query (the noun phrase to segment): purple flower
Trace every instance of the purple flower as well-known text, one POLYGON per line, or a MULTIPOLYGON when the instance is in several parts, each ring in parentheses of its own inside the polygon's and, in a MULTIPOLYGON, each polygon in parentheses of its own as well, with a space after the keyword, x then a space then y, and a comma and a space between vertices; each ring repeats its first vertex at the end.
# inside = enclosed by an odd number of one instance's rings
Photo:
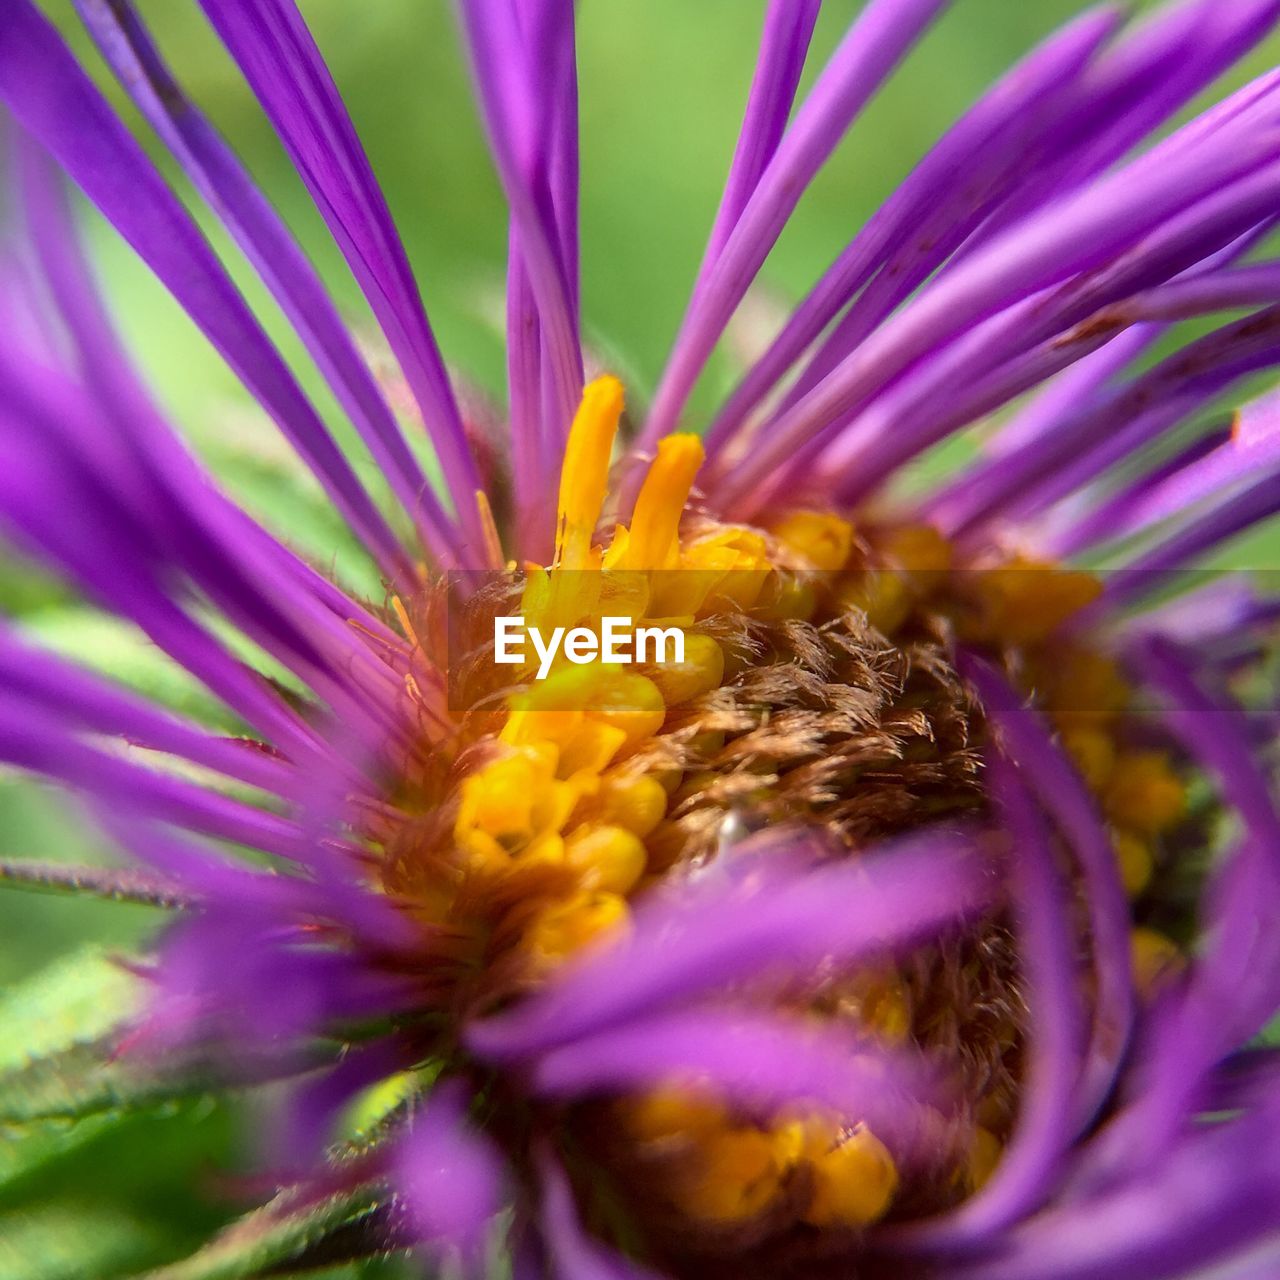
POLYGON ((110 838, 147 868, 81 883, 182 908, 147 971, 154 995, 131 1047, 164 1064, 194 1053, 293 1084, 270 1153, 280 1180, 304 1198, 374 1181, 394 1193, 367 1248, 412 1247, 480 1274, 499 1250, 522 1276, 942 1274, 969 1277, 1267 1276, 1280 1258, 1280 1070, 1258 1038, 1280 1005, 1280 823, 1271 788, 1277 710, 1262 671, 1278 612, 1243 575, 1186 583, 1181 575, 1280 511, 1280 404, 1272 392, 1223 419, 1220 407, 1254 374, 1280 364, 1280 263, 1261 256, 1280 209, 1280 77, 1268 73, 1169 132, 1169 122, 1274 27, 1280 0, 1182 0, 1131 26, 1110 6, 1089 11, 1034 50, 955 123, 803 298, 707 423, 689 422, 688 398, 806 188, 944 0, 870 0, 804 97, 797 98, 819 0, 770 0, 740 139, 685 315, 656 393, 612 463, 624 392, 613 377, 585 378, 579 291, 577 94, 572 0, 459 0, 461 26, 508 208, 508 428, 493 485, 383 197, 333 81, 292 0, 200 0, 256 95, 365 295, 426 432, 412 440, 293 235, 164 65, 128 0, 75 0, 110 69, 283 308, 395 501, 373 497, 186 209, 31 0, 8 0, 0 24, 0 95, 10 108, 17 215, 3 242, 0 522, 7 539, 139 629, 226 707, 230 737, 42 651, 8 623, 0 631, 0 759, 75 789, 110 838), (61 178, 65 171, 174 295, 312 471, 386 583, 386 600, 356 601, 228 498, 175 434, 122 353, 80 250, 61 178), (549 626, 656 619, 680 634, 681 659, 637 668, 559 660, 546 683, 498 669, 484 628, 507 606, 549 626), (368 1148, 326 1155, 347 1105, 392 1080, 405 1098, 368 1148), (932 448, 973 427, 971 460, 930 489, 900 481, 932 448))

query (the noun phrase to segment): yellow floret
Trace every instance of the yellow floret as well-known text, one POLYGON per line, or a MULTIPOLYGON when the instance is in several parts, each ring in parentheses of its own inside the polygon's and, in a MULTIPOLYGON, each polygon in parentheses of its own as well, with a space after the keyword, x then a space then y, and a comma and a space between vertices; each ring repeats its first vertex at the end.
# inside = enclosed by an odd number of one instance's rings
POLYGON ((660 692, 666 706, 670 707, 686 702, 718 687, 724 678, 725 662, 723 650, 713 637, 697 633, 685 633, 684 662, 670 662, 650 668, 650 675, 660 692))
POLYGON ((729 1125, 727 1112, 718 1101, 701 1092, 674 1087, 658 1089, 626 1102, 623 1113, 627 1128, 638 1137, 651 1140, 682 1136, 690 1137, 707 1136, 729 1125))
POLYGON ((601 810, 605 820, 628 829, 639 837, 647 836, 665 816, 668 799, 666 790, 656 778, 646 775, 604 779, 601 795, 601 810))
POLYGON ((650 467, 636 502, 624 552, 618 562, 617 568, 649 571, 676 569, 679 564, 679 527, 695 477, 705 457, 701 441, 694 435, 680 434, 666 437, 659 442, 657 455, 650 467))
POLYGON ((1116 758, 1116 750, 1111 735, 1097 728, 1074 728, 1064 733, 1062 739, 1063 746, 1075 764, 1087 786, 1094 791, 1101 788, 1108 778, 1116 758))
POLYGON ((1102 585, 1094 575, 1083 572, 1061 570, 1052 564, 1019 557, 1007 566, 971 575, 967 584, 975 613, 963 620, 959 629, 965 639, 1021 645, 1043 642, 1068 619, 1098 597, 1102 585))
POLYGON ((1155 750, 1121 754, 1117 759, 1103 797, 1104 808, 1108 816, 1117 824, 1149 836, 1167 829, 1182 817, 1186 803, 1185 787, 1173 770, 1166 755, 1155 750))
POLYGON ((814 1180, 813 1196, 802 1217, 813 1226, 865 1227, 880 1218, 888 1208, 897 1189, 898 1177, 895 1162, 884 1144, 863 1126, 859 1126, 831 1148, 810 1159, 814 1180))
POLYGON ((1154 867, 1154 859, 1149 843, 1140 836, 1128 830, 1119 829, 1112 831, 1112 841, 1124 887, 1131 897, 1137 897, 1146 889, 1151 880, 1154 867))
POLYGON ((572 833, 565 841, 565 861, 571 868, 580 873, 584 887, 625 895, 634 887, 644 873, 647 855, 644 844, 635 834, 620 826, 586 826, 572 833))
POLYGON ((615 931, 627 921, 629 912, 625 899, 616 893, 601 891, 585 891, 564 901, 552 903, 539 910, 525 932, 524 945, 529 955, 543 967, 549 967, 559 963, 588 945, 615 931))
POLYGON ((1134 983, 1139 993, 1147 999, 1155 995, 1183 968, 1183 957, 1177 945, 1169 938, 1153 929, 1140 926, 1131 931, 1131 949, 1134 983))
POLYGON ((966 1168, 967 1178, 971 1191, 978 1191, 986 1184, 995 1170, 1003 1153, 1003 1144, 990 1130, 978 1125, 969 1149, 966 1168))
POLYGON ((607 493, 610 456, 624 402, 623 388, 618 379, 607 375, 596 379, 586 386, 566 444, 559 489, 556 564, 565 569, 578 570, 598 567, 599 557, 593 550, 593 537, 607 493))
POLYGON ((697 1173, 680 1187, 679 1204, 693 1217, 721 1224, 746 1220, 760 1214, 779 1193, 785 1166, 779 1159, 771 1135, 752 1129, 726 1129, 706 1136, 699 1142, 697 1150, 697 1173))
POLYGON ((866 570, 855 574, 841 584, 837 592, 837 601, 841 608, 860 610, 865 613, 869 624, 886 636, 891 635, 904 623, 910 614, 914 601, 911 587, 902 574, 892 571, 866 570))
POLYGON ((832 571, 842 568, 848 560, 853 544, 853 526, 847 521, 827 512, 803 510, 789 513, 771 526, 771 530, 787 549, 805 562, 805 566, 820 571, 832 571))

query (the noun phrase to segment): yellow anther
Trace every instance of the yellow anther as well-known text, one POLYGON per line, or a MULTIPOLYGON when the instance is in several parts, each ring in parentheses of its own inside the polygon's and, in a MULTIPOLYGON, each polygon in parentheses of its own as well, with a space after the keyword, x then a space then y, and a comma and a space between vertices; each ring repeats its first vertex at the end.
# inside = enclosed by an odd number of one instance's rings
POLYGON ((554 775, 555 749, 528 747, 491 762, 463 781, 456 825, 460 834, 473 826, 503 843, 528 839, 534 832, 534 809, 543 799, 544 786, 554 775))
POLYGON ((968 1153, 966 1168, 967 1180, 971 1191, 978 1191, 985 1185, 995 1170, 1003 1152, 1003 1146, 999 1139, 989 1130, 984 1127, 978 1126, 975 1131, 968 1153))
POLYGON ((661 728, 666 716, 666 705, 656 684, 645 676, 630 673, 608 672, 609 679, 601 681, 597 689, 597 698, 589 714, 601 722, 623 730, 625 737, 623 748, 634 745, 653 735, 661 728))
POLYGON ((802 510, 789 513, 772 526, 772 531, 788 550, 804 562, 800 567, 821 571, 832 571, 842 568, 848 560, 853 544, 853 527, 849 522, 829 513, 817 511, 802 510))
POLYGON ((681 663, 668 663, 650 668, 650 675, 668 707, 686 702, 718 687, 723 680, 725 665, 723 650, 713 637, 696 633, 686 633, 684 659, 681 663))
POLYGON ((1098 577, 1084 572, 1065 571, 1051 564, 1020 558, 1007 566, 970 575, 966 584, 973 608, 972 615, 960 620, 959 631, 965 639, 999 642, 1005 644, 1031 644, 1044 641, 1069 618, 1098 597, 1102 588, 1098 577))
POLYGON ((843 609, 855 609, 864 613, 869 624, 885 635, 891 635, 905 622, 910 613, 913 602, 912 590, 901 573, 872 570, 856 573, 841 585, 837 593, 837 604, 843 609))
POLYGON ((565 859, 568 865, 580 874, 584 887, 625 895, 634 887, 644 873, 647 857, 644 843, 633 833, 620 826, 605 825, 584 827, 570 835, 565 843, 565 859))
POLYGON ((554 966, 593 942, 599 941, 621 928, 627 921, 629 912, 626 901, 619 894, 602 891, 585 891, 564 901, 547 905, 537 913, 525 932, 524 945, 531 958, 542 967, 554 966))
POLYGON ((1103 655, 1084 648, 1054 646, 1042 660, 1034 664, 1033 675, 1037 693, 1041 696, 1050 715, 1059 726, 1095 726, 1114 717, 1125 707, 1130 697, 1130 691, 1116 663, 1103 655))
POLYGON ((668 798, 666 790, 656 778, 647 775, 633 777, 606 779, 601 792, 601 809, 605 820, 625 828, 640 838, 648 835, 665 816, 668 798))
POLYGON ((1115 823, 1148 836, 1155 835, 1176 823, 1183 815, 1186 805, 1185 787, 1173 770, 1166 755, 1156 750, 1121 754, 1117 759, 1103 796, 1104 810, 1115 823))
POLYGON ((558 525, 555 560, 558 567, 571 570, 595 568, 598 558, 593 554, 592 540, 607 494, 609 465, 614 440, 624 405, 623 386, 615 377, 604 375, 587 384, 569 434, 561 473, 558 507, 558 525))
MULTIPOLYGON (((619 727, 593 721, 584 715, 580 724, 572 733, 564 737, 561 752, 561 776, 571 776, 582 772, 598 774, 606 768, 628 739, 625 731, 619 727)), ((556 712, 548 712, 547 716, 558 716, 556 712)))
POLYGON ((563 860, 558 837, 582 796, 599 784, 591 777, 579 776, 567 781, 556 779, 559 754, 554 744, 543 741, 511 748, 463 780, 459 793, 459 806, 453 832, 458 846, 480 861, 506 866, 515 858, 563 860))
POLYGON ((760 1214, 779 1193, 784 1167, 779 1161, 772 1136, 754 1129, 728 1129, 707 1135, 698 1144, 696 1155, 697 1173, 679 1187, 681 1205, 690 1216, 710 1222, 729 1223, 745 1221, 760 1214))
POLYGON ((665 719, 666 707, 656 683, 642 675, 594 663, 560 668, 513 700, 511 714, 499 737, 510 744, 548 740, 560 746, 562 776, 586 768, 603 769, 618 751, 656 733, 665 719), (622 733, 601 734, 598 726, 607 726, 622 733), (597 726, 582 737, 585 724, 597 726))
POLYGON ((1062 737, 1063 746, 1075 764, 1082 778, 1090 789, 1097 790, 1103 786, 1111 772, 1116 756, 1114 743, 1110 735, 1096 728, 1076 728, 1065 732, 1062 737))
POLYGON ((653 584, 653 596, 649 611, 651 616, 667 618, 721 611, 734 606, 746 611, 752 607, 773 572, 766 538, 756 530, 726 526, 683 546, 680 563, 685 572, 658 575, 653 584))
POLYGON ((664 570, 679 567, 678 530, 694 480, 705 456, 701 439, 691 434, 676 434, 661 440, 636 502, 623 563, 620 567, 645 570, 664 570))
POLYGON ((1140 995, 1148 999, 1154 996, 1180 972, 1184 963, 1182 955, 1176 944, 1166 936, 1152 929, 1140 926, 1131 931, 1131 953, 1134 983, 1140 995))
POLYGON ((1147 888, 1153 875, 1154 863, 1152 852, 1147 841, 1130 831, 1120 829, 1112 832, 1112 840, 1122 881, 1127 892, 1132 897, 1137 897, 1147 888))
POLYGON ((504 565, 502 546, 488 495, 483 489, 477 489, 475 495, 481 530, 484 541, 484 553, 487 566, 493 570, 501 570, 504 565))
POLYGON ((711 1135, 728 1126, 728 1113, 716 1100, 700 1092, 678 1088, 662 1088, 626 1102, 623 1114, 626 1127, 640 1139, 653 1140, 677 1137, 697 1138, 711 1135))
POLYGON ((889 1040, 897 1042, 905 1040, 910 1031, 912 1019, 911 1001, 906 986, 896 974, 889 972, 862 974, 851 983, 850 994, 856 1006, 856 1012, 867 1028, 889 1040))
POLYGON ((923 586, 932 587, 944 579, 952 564, 953 555, 950 543, 931 525, 910 525, 889 530, 876 542, 880 551, 895 567, 908 574, 923 586))
POLYGON ((421 643, 403 602, 399 596, 392 595, 390 600, 391 606, 407 639, 417 648, 421 648, 421 643))
POLYGON ((814 1180, 813 1197, 803 1215, 804 1220, 814 1226, 863 1227, 878 1220, 888 1208, 897 1189, 898 1177, 896 1166, 886 1147, 865 1127, 859 1126, 832 1148, 810 1159, 814 1180))

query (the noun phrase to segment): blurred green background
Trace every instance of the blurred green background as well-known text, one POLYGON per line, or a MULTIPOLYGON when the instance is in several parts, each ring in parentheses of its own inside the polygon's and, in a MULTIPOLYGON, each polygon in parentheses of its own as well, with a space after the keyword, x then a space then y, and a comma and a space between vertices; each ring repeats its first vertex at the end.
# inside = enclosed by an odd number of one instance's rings
MULTIPOLYGON (((583 286, 588 340, 645 398, 671 341, 718 200, 752 70, 763 0, 581 0, 583 286)), ((445 0, 303 0, 301 6, 332 66, 398 222, 446 359, 492 396, 502 395, 501 294, 505 253, 505 214, 472 102, 451 10, 445 0)), ((765 291, 785 300, 806 288, 939 133, 988 83, 1054 25, 1088 7, 1074 0, 958 0, 872 106, 817 180, 765 268, 765 291)), ((118 321, 166 407, 226 482, 259 515, 357 587, 372 585, 366 565, 307 477, 192 327, 113 235, 86 211, 95 251, 118 321)), ((359 294, 262 115, 192 2, 149 0, 140 6, 182 81, 232 141, 294 227, 357 326, 368 324, 359 294)), ((216 717, 195 686, 150 653, 132 632, 76 602, 57 584, 11 558, 0 563, 0 606, 22 615, 41 638, 186 709, 216 717)), ((0 897, 0 982, 14 983, 85 942, 130 949, 160 923, 148 909, 4 892, 0 897)), ((86 861, 105 856, 65 798, 0 773, 0 855, 86 861)), ((176 1237, 200 1227, 202 1209, 145 1204, 153 1189, 128 1193, 158 1258, 177 1248, 176 1237), (178 1223, 167 1236, 156 1221, 178 1223)), ((855 0, 827 0, 810 62, 810 79, 860 6, 855 0)), ((172 1180, 192 1177, 163 1125, 128 1137, 89 1169, 150 1144, 173 1162, 172 1180)), ((215 1150, 229 1159, 231 1133, 221 1112, 178 1117, 215 1150)), ((45 2, 105 87, 109 83, 76 26, 69 0, 45 2)), ((272 319, 273 330, 340 431, 341 424, 283 325, 272 319)), ((1280 60, 1280 41, 1273 39, 1230 77, 1231 85, 1280 60)), ((112 1202, 79 1199, 81 1223, 112 1219, 112 1202)), ((0 1241, 0 1279, 24 1275, 14 1249, 0 1241)), ((238 265, 236 276, 268 317, 274 315, 261 290, 238 265)), ((51 1185, 75 1187, 75 1172, 61 1166, 51 1185)), ((41 1277, 82 1274, 51 1263, 41 1277)), ((0 1163, 0 1225, 6 1192, 0 1163)), ((161 158, 181 191, 182 178, 161 158)), ((227 240, 206 221, 216 244, 227 240)))

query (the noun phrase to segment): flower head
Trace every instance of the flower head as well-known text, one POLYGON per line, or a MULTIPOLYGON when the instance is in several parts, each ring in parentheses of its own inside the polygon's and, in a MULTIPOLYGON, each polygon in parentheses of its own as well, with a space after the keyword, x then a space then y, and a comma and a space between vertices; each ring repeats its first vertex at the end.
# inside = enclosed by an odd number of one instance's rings
POLYGON ((30 0, 11 0, 0 24, 0 94, 11 110, 21 216, 6 245, 0 521, 12 541, 139 628, 224 704, 238 731, 227 737, 0 632, 0 758, 75 788, 112 838, 153 871, 114 886, 185 907, 148 969, 153 998, 129 1045, 141 1057, 293 1082, 272 1155, 295 1197, 375 1184, 394 1197, 345 1229, 369 1248, 414 1247, 479 1272, 500 1249, 533 1275, 837 1275, 854 1266, 956 1276, 1175 1276, 1251 1264, 1275 1250, 1276 1064, 1251 1042, 1280 1005, 1280 825, 1268 778, 1275 719, 1257 675, 1277 611, 1243 578, 1221 578, 1174 598, 1178 574, 1280 509, 1275 397, 1213 416, 1247 376, 1280 362, 1280 266, 1259 255, 1280 197, 1280 80, 1268 74, 1164 135, 1164 125, 1274 26, 1277 0, 1183 0, 1131 27, 1109 6, 1089 11, 1032 52, 957 122, 837 257, 707 423, 689 420, 688 398, 803 192, 875 92, 943 6, 940 0, 870 0, 798 103, 818 0, 770 0, 741 136, 684 320, 650 406, 627 415, 621 381, 584 373, 578 276, 575 21, 570 0, 459 0, 461 24, 510 217, 507 438, 490 458, 442 360, 397 232, 336 88, 292 0, 200 0, 273 125, 366 296, 431 444, 429 468, 291 233, 164 65, 128 0, 75 0, 114 73, 286 312, 396 501, 377 502, 182 204, 30 0), (68 214, 59 165, 132 244, 299 452, 379 569, 386 598, 357 601, 224 495, 159 413, 110 330, 68 214), (392 1097, 376 1140, 325 1155, 351 1102, 392 1097), (963 431, 979 446, 939 484, 906 484, 911 464, 963 431), (504 655, 504 618, 534 636, 538 658, 504 655), (1189 340, 1178 321, 1245 311, 1189 340))

